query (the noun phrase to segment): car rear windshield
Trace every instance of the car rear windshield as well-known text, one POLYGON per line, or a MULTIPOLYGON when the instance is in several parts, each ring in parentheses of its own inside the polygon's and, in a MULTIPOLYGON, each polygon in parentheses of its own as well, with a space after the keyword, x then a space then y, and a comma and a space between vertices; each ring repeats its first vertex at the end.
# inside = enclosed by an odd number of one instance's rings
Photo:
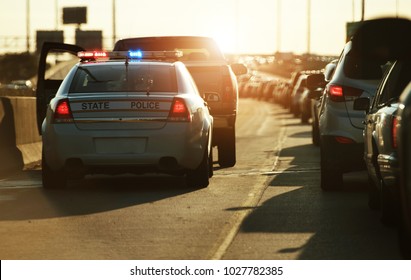
POLYGON ((164 65, 135 65, 131 64, 127 65, 105 65, 92 64, 88 65, 80 65, 76 72, 70 87, 69 93, 91 93, 114 92, 154 92, 159 93, 164 92, 171 93, 177 93, 177 88, 176 75, 174 66, 164 65))
POLYGON ((211 67, 207 66, 207 67, 196 66, 194 67, 187 67, 195 82, 200 92, 203 93, 209 91, 213 91, 220 92, 223 85, 222 75, 222 71, 220 66, 215 67, 211 67))
POLYGON ((383 64, 380 62, 375 60, 367 59, 359 55, 356 55, 351 52, 346 55, 344 66, 344 72, 346 76, 353 79, 368 80, 380 80, 383 75, 383 64))

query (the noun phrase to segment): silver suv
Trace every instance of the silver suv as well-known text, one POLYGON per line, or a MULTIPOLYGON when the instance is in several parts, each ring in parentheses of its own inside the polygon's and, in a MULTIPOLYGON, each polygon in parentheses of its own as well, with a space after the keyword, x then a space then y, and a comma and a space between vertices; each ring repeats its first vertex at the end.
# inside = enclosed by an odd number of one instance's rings
POLYGON ((319 119, 321 166, 321 189, 326 190, 340 188, 343 184, 343 173, 365 169, 363 157, 364 148, 363 127, 365 112, 361 111, 357 111, 353 109, 354 100, 360 97, 367 97, 372 99, 375 94, 383 73, 381 66, 379 62, 371 59, 367 59, 352 50, 352 41, 349 41, 345 46, 341 54, 333 76, 331 80, 327 85, 321 102, 319 119))

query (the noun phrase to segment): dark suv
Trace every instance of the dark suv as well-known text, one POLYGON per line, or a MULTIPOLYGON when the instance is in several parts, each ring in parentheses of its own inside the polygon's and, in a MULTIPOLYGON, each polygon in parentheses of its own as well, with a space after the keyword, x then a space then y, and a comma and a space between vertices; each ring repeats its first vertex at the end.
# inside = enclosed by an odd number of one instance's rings
MULTIPOLYGON (((398 19, 388 22, 393 26, 386 32, 390 37, 382 47, 377 44, 374 44, 378 50, 373 58, 382 62, 387 61, 385 74, 374 98, 370 99, 366 97, 357 99, 354 103, 354 109, 364 110, 367 114, 364 123, 364 157, 370 179, 369 204, 371 208, 377 208, 381 207, 382 213, 382 221, 388 223, 392 223, 396 221, 398 217, 399 205, 398 192, 399 178, 399 167, 397 149, 397 112, 400 106, 399 98, 404 89, 411 80, 411 60, 409 56, 409 47, 411 44, 411 40, 404 38, 403 34, 408 34, 411 30, 411 21, 398 19)), ((378 33, 381 34, 381 28, 378 28, 378 33)))
POLYGON ((208 37, 190 36, 164 36, 162 37, 143 37, 122 39, 116 42, 113 51, 143 50, 161 51, 178 50, 182 52, 182 56, 180 59, 186 66, 192 75, 201 94, 208 105, 214 119, 213 142, 213 146, 218 146, 218 162, 221 167, 231 167, 235 165, 236 161, 235 125, 238 106, 238 89, 236 75, 246 74, 247 70, 245 66, 241 64, 228 64, 223 54, 214 40, 208 37))

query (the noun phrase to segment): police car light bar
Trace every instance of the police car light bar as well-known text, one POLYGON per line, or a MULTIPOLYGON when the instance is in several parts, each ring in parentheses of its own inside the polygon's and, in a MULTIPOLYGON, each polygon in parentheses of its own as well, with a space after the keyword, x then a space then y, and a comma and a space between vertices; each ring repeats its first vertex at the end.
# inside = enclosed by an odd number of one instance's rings
POLYGON ((177 59, 183 56, 182 52, 178 50, 174 51, 149 51, 133 50, 128 51, 115 51, 111 52, 99 51, 84 51, 78 52, 78 57, 83 60, 89 60, 106 59, 104 60, 113 59, 177 59))
POLYGON ((97 59, 108 58, 108 52, 102 51, 80 51, 82 52, 78 52, 77 56, 82 59, 97 59))

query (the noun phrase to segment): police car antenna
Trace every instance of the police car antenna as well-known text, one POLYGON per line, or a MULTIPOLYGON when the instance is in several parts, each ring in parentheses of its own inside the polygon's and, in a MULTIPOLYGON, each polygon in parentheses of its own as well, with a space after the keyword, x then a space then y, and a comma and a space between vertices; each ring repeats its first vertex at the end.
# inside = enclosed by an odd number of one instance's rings
MULTIPOLYGON (((148 76, 146 83, 147 83, 147 85, 146 92, 148 98, 150 94, 150 90, 152 83, 152 78, 151 80, 148 76)), ((149 68, 148 71, 150 74, 151 70, 151 65, 149 65, 148 68, 149 68)))

